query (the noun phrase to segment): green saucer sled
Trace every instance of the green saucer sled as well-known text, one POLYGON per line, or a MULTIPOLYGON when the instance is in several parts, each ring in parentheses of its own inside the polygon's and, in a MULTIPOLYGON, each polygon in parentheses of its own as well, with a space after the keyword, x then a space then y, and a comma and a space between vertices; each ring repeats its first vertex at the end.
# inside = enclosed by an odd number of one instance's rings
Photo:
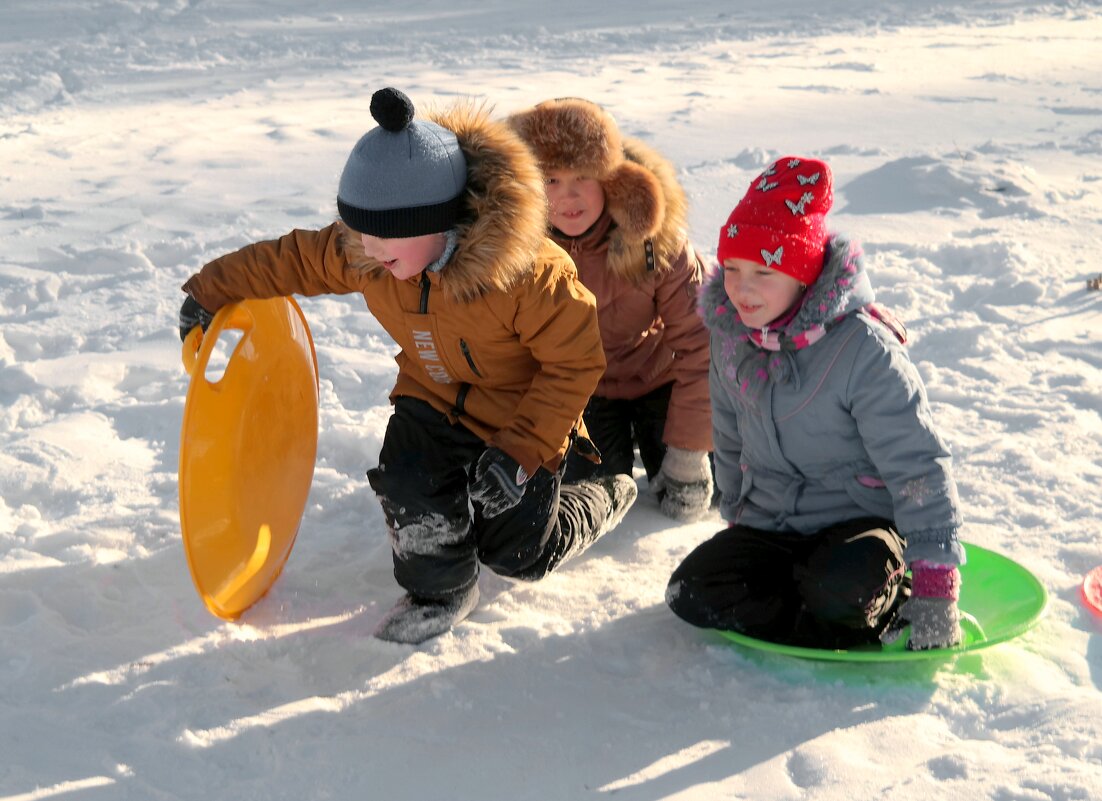
POLYGON ((818 649, 760 640, 734 632, 724 631, 718 632, 738 644, 755 649, 809 659, 835 661, 881 662, 943 659, 992 646, 1016 637, 1031 628, 1043 615, 1047 602, 1047 591, 1031 572, 1011 559, 975 545, 965 544, 968 563, 961 568, 962 579, 959 604, 964 642, 952 648, 911 651, 906 649, 907 630, 893 643, 882 646, 868 645, 845 650, 818 649))

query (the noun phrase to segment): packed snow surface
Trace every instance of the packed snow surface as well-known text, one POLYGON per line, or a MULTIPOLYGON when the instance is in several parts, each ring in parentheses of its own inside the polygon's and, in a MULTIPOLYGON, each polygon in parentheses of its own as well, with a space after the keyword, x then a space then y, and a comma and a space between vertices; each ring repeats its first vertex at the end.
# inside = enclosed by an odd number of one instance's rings
POLYGON ((0 801, 123 799, 728 799, 834 801, 889 798, 1085 801, 1102 798, 1102 622, 1080 604, 1079 583, 1102 559, 1102 297, 1087 286, 1102 270, 1102 13, 1098 2, 771 0, 647 3, 514 0, 479 3, 252 0, 4 0, 0 14, 0 624, 0 801), (621 526, 566 569, 533 586, 483 573, 481 603, 467 622, 417 648, 379 642, 369 632, 398 596, 382 513, 363 476, 379 452, 395 370, 393 344, 356 296, 302 300, 321 366, 320 427, 316 474, 295 549, 274 590, 233 624, 210 616, 192 586, 180 537, 177 490, 180 426, 187 386, 175 324, 183 280, 209 260, 249 242, 332 221, 337 180, 351 146, 370 126, 370 93, 398 86, 422 109, 474 95, 503 115, 550 97, 581 96, 608 106, 628 135, 644 137, 674 162, 691 200, 691 239, 711 261, 721 224, 752 178, 775 157, 791 154, 826 158, 836 174, 835 228, 863 242, 879 300, 904 320, 939 423, 954 450, 968 541, 999 551, 1031 569, 1051 594, 1047 617, 1023 637, 955 660, 878 666, 805 661, 743 649, 677 620, 661 601, 667 578, 682 556, 724 524, 717 518, 681 526, 661 516, 639 470, 640 500, 621 526))

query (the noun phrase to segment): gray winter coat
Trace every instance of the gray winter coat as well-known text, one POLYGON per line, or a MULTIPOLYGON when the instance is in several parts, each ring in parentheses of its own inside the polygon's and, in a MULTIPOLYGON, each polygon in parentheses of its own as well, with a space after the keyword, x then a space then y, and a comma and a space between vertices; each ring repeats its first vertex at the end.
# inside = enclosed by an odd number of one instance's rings
POLYGON ((750 332, 740 321, 724 290, 722 269, 710 276, 700 294, 701 313, 711 333, 710 385, 717 484, 722 492, 721 512, 726 520, 755 528, 811 534, 835 523, 870 515, 890 519, 907 542, 906 558, 961 564, 965 555, 957 537, 961 519, 948 446, 935 431, 922 380, 894 331, 864 308, 875 299, 856 246, 837 236, 830 243, 827 264, 794 318, 782 328, 782 350, 766 351, 747 339, 750 332), (790 338, 821 325, 828 330, 813 344, 797 348, 790 338))

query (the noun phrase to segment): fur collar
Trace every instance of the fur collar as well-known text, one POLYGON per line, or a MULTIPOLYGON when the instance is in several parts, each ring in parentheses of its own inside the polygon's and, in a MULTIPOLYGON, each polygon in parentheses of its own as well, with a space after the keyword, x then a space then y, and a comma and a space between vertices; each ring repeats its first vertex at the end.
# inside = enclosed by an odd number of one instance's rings
MULTIPOLYGON (((874 302, 874 293, 865 268, 860 247, 846 238, 834 235, 827 245, 828 255, 821 275, 809 289, 798 311, 782 329, 782 333, 794 334, 824 325, 840 316, 844 316, 874 302)), ((736 336, 746 333, 750 330, 741 323, 724 289, 723 269, 719 268, 710 275, 701 291, 699 308, 706 327, 736 336)))
MULTIPOLYGON (((441 289, 456 301, 468 302, 492 290, 509 291, 532 273, 535 257, 542 246, 547 230, 547 217, 542 175, 537 162, 517 135, 505 123, 490 121, 490 109, 465 100, 443 112, 431 111, 425 116, 455 134, 466 158, 468 167, 467 214, 458 227, 458 245, 449 262, 439 272, 441 289)), ((366 256, 359 235, 339 221, 342 249, 353 267, 364 270, 373 278, 381 277, 386 271, 379 262, 366 256)))

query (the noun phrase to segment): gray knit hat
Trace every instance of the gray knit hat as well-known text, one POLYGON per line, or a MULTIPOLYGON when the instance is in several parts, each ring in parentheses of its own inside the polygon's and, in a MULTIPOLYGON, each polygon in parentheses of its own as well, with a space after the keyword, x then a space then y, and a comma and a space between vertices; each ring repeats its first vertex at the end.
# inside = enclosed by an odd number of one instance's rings
POLYGON ((337 201, 340 218, 351 228, 361 233, 383 238, 405 238, 446 231, 456 225, 464 209, 464 192, 467 176, 466 160, 454 133, 430 121, 414 121, 414 106, 406 95, 392 87, 374 92, 370 106, 371 115, 380 125, 364 135, 353 148, 340 178, 337 201))

